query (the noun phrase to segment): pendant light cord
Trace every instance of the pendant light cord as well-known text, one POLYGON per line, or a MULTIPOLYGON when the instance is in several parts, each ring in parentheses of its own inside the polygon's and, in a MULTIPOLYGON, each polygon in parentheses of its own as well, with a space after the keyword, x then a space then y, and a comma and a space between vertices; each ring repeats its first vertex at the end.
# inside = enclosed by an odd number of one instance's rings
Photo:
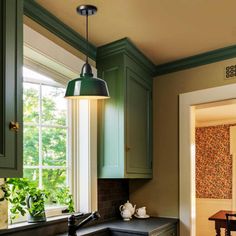
POLYGON ((86 13, 86 47, 87 51, 86 56, 86 62, 88 65, 88 10, 86 13))

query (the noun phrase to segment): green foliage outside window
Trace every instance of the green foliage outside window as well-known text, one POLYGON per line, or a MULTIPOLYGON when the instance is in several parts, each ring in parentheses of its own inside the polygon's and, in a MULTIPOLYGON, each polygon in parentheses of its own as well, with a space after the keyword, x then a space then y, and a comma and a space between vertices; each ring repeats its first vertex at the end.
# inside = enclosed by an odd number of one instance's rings
MULTIPOLYGON (((64 89, 42 85, 40 91, 40 85, 28 83, 24 83, 24 163, 24 177, 30 179, 38 185, 41 181, 43 189, 57 195, 60 189, 65 189, 66 185, 66 177, 67 173, 66 166, 67 162, 66 157, 66 138, 67 134, 66 123, 66 112, 60 99, 64 98, 64 89), (40 148, 41 146, 41 163, 39 163, 40 148), (41 172, 38 166, 42 165, 41 172)), ((55 197, 51 193, 46 200, 46 204, 51 205, 55 203, 55 197)))

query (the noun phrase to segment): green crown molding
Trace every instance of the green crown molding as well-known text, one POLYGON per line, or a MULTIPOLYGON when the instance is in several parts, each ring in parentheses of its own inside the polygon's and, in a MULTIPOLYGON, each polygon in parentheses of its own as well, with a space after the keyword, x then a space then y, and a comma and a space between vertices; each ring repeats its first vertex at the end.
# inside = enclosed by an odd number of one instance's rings
POLYGON ((87 55, 92 59, 95 60, 96 58, 96 48, 93 44, 89 43, 88 46, 88 50, 86 44, 86 40, 79 34, 73 30, 48 11, 40 5, 33 0, 24 0, 24 14, 57 36, 69 44, 76 49, 87 55))
POLYGON ((234 46, 230 46, 207 52, 193 56, 182 59, 175 61, 159 65, 156 66, 156 71, 155 76, 158 76, 170 73, 179 71, 196 67, 224 60, 229 59, 236 57, 236 45, 232 45, 234 46))
POLYGON ((125 38, 118 40, 105 45, 101 46, 97 48, 97 60, 120 53, 123 53, 127 55, 137 62, 139 64, 143 66, 151 75, 155 75, 156 70, 156 66, 136 47, 128 38, 125 38))

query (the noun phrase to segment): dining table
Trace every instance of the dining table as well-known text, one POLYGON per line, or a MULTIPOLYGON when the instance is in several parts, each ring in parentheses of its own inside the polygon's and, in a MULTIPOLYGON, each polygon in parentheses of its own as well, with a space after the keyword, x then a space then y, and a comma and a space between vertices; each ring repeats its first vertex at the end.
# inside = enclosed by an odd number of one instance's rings
MULTIPOLYGON (((215 226, 216 236, 220 236, 221 234, 221 228, 227 229, 226 228, 226 213, 231 214, 236 214, 236 211, 222 210, 220 210, 208 218, 208 220, 213 221, 215 222, 215 226)), ((231 222, 231 226, 232 230, 236 231, 236 218, 234 217, 233 216, 230 220, 231 222)))

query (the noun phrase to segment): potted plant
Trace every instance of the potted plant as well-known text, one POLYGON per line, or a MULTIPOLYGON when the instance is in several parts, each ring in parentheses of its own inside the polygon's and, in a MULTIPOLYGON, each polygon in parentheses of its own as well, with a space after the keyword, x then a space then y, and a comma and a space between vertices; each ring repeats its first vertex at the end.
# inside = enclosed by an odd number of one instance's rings
POLYGON ((49 193, 44 190, 38 188, 35 182, 30 181, 25 178, 11 178, 6 180, 5 184, 0 186, 0 188, 4 194, 0 199, 0 201, 8 200, 10 204, 10 217, 11 221, 15 219, 20 215, 24 216, 28 211, 28 222, 39 222, 46 221, 45 210, 45 202, 47 198, 53 199, 53 202, 58 204, 67 206, 67 212, 74 212, 72 196, 69 191, 68 187, 61 188, 55 193, 49 193))
POLYGON ((30 188, 29 191, 28 195, 26 198, 26 202, 28 213, 29 211, 28 218, 28 222, 41 222, 46 221, 45 208, 45 198, 47 198, 47 193, 43 190, 39 189, 32 187, 34 188, 30 188))
POLYGON ((5 199, 9 201, 10 205, 10 217, 11 221, 15 219, 20 215, 24 216, 28 212, 29 213, 28 218, 28 222, 46 221, 45 210, 44 209, 45 200, 47 197, 47 193, 43 190, 37 188, 35 183, 28 180, 24 178, 11 178, 6 181, 5 185, 1 187, 2 190, 5 194, 3 198, 0 201, 5 199))

